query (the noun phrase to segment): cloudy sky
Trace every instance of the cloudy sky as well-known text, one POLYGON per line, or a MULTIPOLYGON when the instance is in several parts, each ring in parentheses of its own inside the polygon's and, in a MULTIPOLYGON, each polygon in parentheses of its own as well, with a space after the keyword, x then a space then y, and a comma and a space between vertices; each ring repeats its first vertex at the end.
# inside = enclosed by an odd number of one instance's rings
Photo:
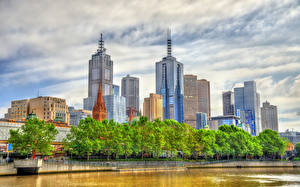
POLYGON ((278 106, 280 131, 293 128, 300 131, 300 0, 294 0, 207 0, 163 1, 159 0, 145 1, 112 0, 84 1, 24 1, 2 0, 0 4, 0 117, 4 116, 12 100, 36 97, 38 93, 43 96, 49 95, 65 98, 69 105, 73 105, 78 108, 82 108, 82 99, 87 96, 88 61, 97 49, 97 41, 102 31, 104 35, 105 45, 114 62, 114 83, 120 85, 121 78, 127 74, 140 77, 141 101, 151 92, 155 92, 155 62, 166 56, 165 37, 165 32, 168 26, 172 29, 173 54, 180 62, 184 63, 184 74, 194 74, 211 81, 211 100, 213 116, 222 115, 222 102, 221 97, 222 91, 231 89, 247 80, 256 80, 262 103, 266 100, 273 104, 278 106))

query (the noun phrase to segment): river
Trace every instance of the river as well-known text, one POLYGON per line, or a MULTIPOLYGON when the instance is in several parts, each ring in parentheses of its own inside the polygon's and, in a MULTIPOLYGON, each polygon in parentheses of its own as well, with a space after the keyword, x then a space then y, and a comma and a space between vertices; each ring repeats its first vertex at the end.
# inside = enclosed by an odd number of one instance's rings
POLYGON ((52 186, 56 187, 65 186, 144 186, 142 187, 151 186, 176 186, 180 187, 185 186, 236 186, 240 187, 251 186, 300 186, 300 168, 243 168, 239 169, 231 168, 226 169, 194 169, 179 171, 168 171, 146 172, 93 172, 75 173, 53 174, 44 174, 32 176, 10 176, 0 177, 0 186, 10 187, 11 186, 45 187, 52 186))

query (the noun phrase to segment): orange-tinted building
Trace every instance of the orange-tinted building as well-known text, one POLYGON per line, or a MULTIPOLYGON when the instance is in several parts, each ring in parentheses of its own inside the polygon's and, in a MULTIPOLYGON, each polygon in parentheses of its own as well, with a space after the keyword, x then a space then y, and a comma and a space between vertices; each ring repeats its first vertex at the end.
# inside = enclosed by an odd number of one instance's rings
POLYGON ((100 81, 99 86, 97 98, 97 100, 93 108, 93 110, 92 115, 93 119, 100 121, 101 121, 107 118, 106 108, 105 105, 102 94, 101 86, 101 82, 100 81))

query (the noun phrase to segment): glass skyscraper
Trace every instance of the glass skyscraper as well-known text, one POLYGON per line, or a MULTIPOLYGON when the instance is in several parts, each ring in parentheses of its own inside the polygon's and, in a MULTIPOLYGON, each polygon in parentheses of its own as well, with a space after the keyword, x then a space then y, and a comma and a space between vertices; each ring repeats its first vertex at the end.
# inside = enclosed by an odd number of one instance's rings
POLYGON ((168 31, 167 46, 167 56, 162 59, 162 61, 156 62, 156 93, 163 96, 163 119, 174 119, 181 123, 184 119, 184 111, 183 94, 184 96, 183 89, 184 89, 183 84, 183 64, 177 61, 176 58, 171 55, 171 40, 170 31, 168 31))
POLYGON ((98 90, 99 86, 99 82, 101 82, 103 96, 113 94, 113 62, 111 59, 110 55, 106 54, 106 50, 104 47, 104 42, 102 38, 102 33, 99 42, 99 46, 96 53, 92 55, 92 58, 93 59, 89 60, 89 65, 88 86, 88 98, 84 98, 83 102, 84 104, 83 108, 86 110, 92 110, 97 98, 98 90))
POLYGON ((234 106, 236 116, 240 116, 241 122, 244 123, 249 124, 251 130, 251 134, 254 136, 258 135, 261 130, 260 117, 260 96, 257 92, 256 86, 256 82, 254 81, 248 81, 244 82, 244 87, 242 87, 234 88, 234 98, 235 108, 234 106))
POLYGON ((113 119, 115 122, 122 123, 126 122, 126 102, 125 97, 120 96, 115 94, 111 95, 102 96, 106 107, 107 115, 107 120, 109 120, 113 119))

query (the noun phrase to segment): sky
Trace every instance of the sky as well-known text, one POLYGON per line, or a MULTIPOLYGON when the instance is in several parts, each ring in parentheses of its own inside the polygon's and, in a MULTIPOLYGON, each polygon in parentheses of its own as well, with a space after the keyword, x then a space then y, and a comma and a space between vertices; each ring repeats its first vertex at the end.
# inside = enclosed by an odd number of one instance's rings
POLYGON ((68 104, 82 109, 83 98, 87 97, 88 75, 88 61, 97 50, 99 35, 103 33, 106 48, 114 63, 114 83, 120 85, 121 78, 129 74, 140 78, 140 102, 151 93, 155 93, 155 62, 160 61, 166 54, 166 31, 169 27, 172 31, 173 55, 184 64, 184 74, 196 74, 199 79, 206 79, 210 81, 211 89, 211 102, 212 116, 222 115, 222 92, 241 85, 244 81, 253 80, 257 81, 257 89, 261 96, 261 103, 267 100, 278 107, 279 123, 279 130, 293 129, 300 131, 300 0, 245 0, 241 1, 231 0, 181 0, 154 0, 150 1, 132 0, 109 0, 61 1, 45 0, 10 1, 0 0, 0 119, 6 113, 11 101, 39 96, 52 96, 65 98, 68 104))

